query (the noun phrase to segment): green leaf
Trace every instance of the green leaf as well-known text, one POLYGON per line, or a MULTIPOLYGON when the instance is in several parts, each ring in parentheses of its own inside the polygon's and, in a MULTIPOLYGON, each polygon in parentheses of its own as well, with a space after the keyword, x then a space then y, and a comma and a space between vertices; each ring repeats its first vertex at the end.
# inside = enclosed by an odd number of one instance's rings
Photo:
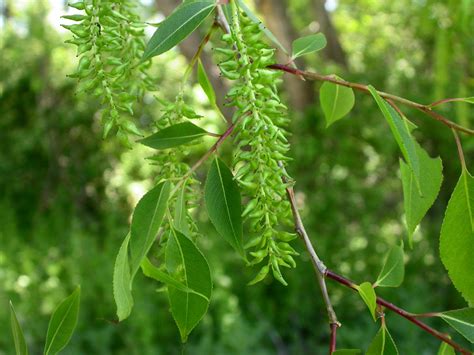
POLYGON ((386 258, 385 262, 381 271, 373 287, 397 287, 403 282, 404 276, 404 254, 402 246, 394 245, 390 250, 386 258))
POLYGON ((288 51, 278 39, 263 23, 253 12, 245 3, 243 0, 235 0, 238 5, 246 14, 253 22, 259 24, 260 28, 269 39, 286 54, 289 55, 288 51))
POLYGON ((209 171, 205 187, 205 200, 208 213, 210 219, 219 234, 240 254, 244 257, 244 252, 242 238, 243 230, 242 223, 241 198, 239 188, 230 170, 220 159, 216 158, 213 162, 209 171))
POLYGON ((195 30, 213 11, 216 3, 208 1, 200 1, 202 2, 184 3, 177 7, 176 10, 161 23, 147 44, 146 48, 143 55, 142 61, 144 61, 161 54, 169 50, 181 42, 195 30))
POLYGON ((401 117, 396 110, 383 99, 378 93, 375 88, 369 85, 368 88, 390 126, 392 133, 396 140, 406 161, 412 170, 416 185, 420 191, 420 168, 415 141, 411 135, 411 127, 409 122, 405 117, 401 117))
POLYGON ((474 278, 471 273, 474 268, 474 178, 464 169, 449 201, 441 229, 440 242, 440 257, 454 285, 472 307, 474 304, 474 278))
POLYGON ((440 313, 439 316, 458 332, 462 335, 468 340, 472 343, 474 343, 474 308, 464 308, 461 309, 440 313))
POLYGON ((56 354, 66 346, 70 339, 76 326, 78 317, 80 300, 80 287, 77 287, 74 292, 60 303, 53 313, 48 326, 46 341, 44 352, 45 355, 56 354))
POLYGON ((388 330, 385 325, 383 325, 379 330, 369 346, 368 351, 367 349, 366 355, 398 355, 399 353, 395 343, 388 330))
POLYGON ((368 307, 371 314, 375 322, 376 318, 376 295, 375 291, 370 282, 365 282, 363 283, 355 286, 359 294, 368 307))
POLYGON ((357 349, 339 349, 341 350, 336 350, 336 351, 331 354, 333 355, 358 355, 362 353, 361 350, 357 349))
POLYGON ((196 139, 208 134, 205 130, 189 122, 183 122, 163 129, 158 132, 138 141, 142 144, 155 149, 167 149, 188 143, 196 139))
POLYGON ((440 190, 443 178, 442 170, 443 170, 442 162, 440 158, 431 158, 425 150, 416 143, 416 148, 420 169, 420 189, 417 188, 415 182, 416 178, 411 168, 405 162, 400 159, 400 166, 403 190, 404 198, 404 204, 406 223, 408 231, 408 237, 410 248, 412 245, 412 239, 414 231, 436 199, 440 190))
POLYGON ((117 314, 119 321, 126 319, 130 314, 133 307, 133 299, 131 291, 131 279, 129 262, 128 257, 128 249, 130 237, 130 233, 128 233, 121 245, 115 263, 113 277, 113 292, 114 298, 117 308, 117 314))
POLYGON ((342 118, 350 112, 354 105, 355 100, 353 90, 349 88, 334 84, 329 82, 324 82, 320 89, 320 101, 326 120, 326 127, 328 127, 336 121, 342 118))
POLYGON ((208 98, 211 105, 215 106, 216 104, 216 97, 215 92, 200 59, 198 61, 198 72, 197 70, 198 76, 198 81, 203 90, 208 98))
POLYGON ((131 228, 130 246, 131 258, 131 279, 133 280, 134 276, 139 268, 142 261, 147 254, 156 239, 158 231, 165 213, 170 192, 170 186, 169 182, 163 182, 145 194, 138 203, 133 213, 131 228))
POLYGON ((170 275, 190 289, 195 291, 195 293, 185 292, 168 283, 168 292, 172 315, 176 322, 179 329, 182 341, 185 342, 189 334, 192 330, 199 322, 207 311, 212 290, 212 283, 210 271, 207 261, 201 252, 191 240, 178 231, 173 230, 168 239, 166 251, 166 266, 170 275))
POLYGON ((464 102, 472 104, 474 104, 474 97, 468 97, 460 99, 464 102))
POLYGON ((322 33, 314 34, 296 39, 292 45, 292 60, 304 55, 321 50, 327 45, 327 41, 325 35, 322 33))
POLYGON ((17 318, 12 302, 10 300, 10 316, 11 326, 14 342, 16 353, 16 355, 28 355, 28 350, 27 346, 21 326, 17 318))
POLYGON ((175 229, 181 232, 186 235, 189 235, 189 227, 187 219, 186 196, 186 183, 184 183, 182 187, 179 191, 175 207, 175 213, 173 223, 175 229))
POLYGON ((437 355, 456 355, 456 354, 453 348, 448 344, 444 342, 442 342, 438 351, 437 355))

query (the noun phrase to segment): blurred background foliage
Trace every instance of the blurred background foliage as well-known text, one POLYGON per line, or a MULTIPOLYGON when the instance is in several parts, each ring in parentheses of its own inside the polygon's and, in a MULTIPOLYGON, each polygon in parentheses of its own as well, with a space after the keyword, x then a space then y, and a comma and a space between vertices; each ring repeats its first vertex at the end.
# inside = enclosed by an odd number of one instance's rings
MULTIPOLYGON (((59 26, 59 16, 67 12, 64 1, 2 1, 0 53, 0 354, 13 354, 7 302, 12 299, 25 330, 32 355, 41 353, 49 316, 57 303, 81 283, 83 293, 79 323, 75 335, 63 354, 177 354, 183 352, 193 354, 322 354, 327 352, 328 330, 326 316, 308 257, 302 249, 297 268, 286 273, 288 288, 270 279, 253 287, 245 286, 256 270, 247 270, 196 209, 202 235, 199 241, 213 269, 215 288, 210 309, 185 346, 180 345, 178 331, 170 315, 166 295, 158 286, 140 276, 134 288, 136 304, 131 317, 122 324, 113 324, 115 311, 111 283, 114 259, 129 222, 130 212, 138 199, 157 177, 147 159, 151 152, 137 145, 133 150, 124 149, 113 137, 102 141, 99 117, 100 103, 86 96, 75 94, 76 82, 66 77, 76 66, 74 48, 63 43, 68 36, 59 26)), ((388 247, 404 238, 402 195, 398 164, 399 153, 388 127, 371 98, 357 93, 355 110, 346 118, 327 129, 317 100, 318 83, 300 82, 286 75, 282 93, 292 109, 292 174, 296 180, 297 197, 309 232, 327 266, 359 282, 375 279, 388 247)), ((259 0, 254 4, 270 28, 288 46, 295 37, 322 30, 330 40, 322 55, 306 57, 299 65, 326 74, 336 73, 348 80, 369 83, 381 89, 424 103, 447 97, 472 96, 474 89, 473 0, 458 0, 259 0)), ((400 289, 380 291, 383 296, 415 313, 466 307, 449 281, 438 256, 438 236, 444 210, 461 169, 450 130, 413 110, 404 111, 419 127, 417 138, 433 154, 443 158, 445 177, 440 197, 415 235, 415 247, 407 252, 406 280, 400 289)), ((172 100, 178 89, 176 85, 200 38, 196 33, 177 49, 153 60, 153 71, 157 89, 136 107, 135 118, 145 131, 161 111, 153 95, 172 100)), ((377 327, 356 294, 329 281, 329 290, 342 325, 337 337, 341 347, 366 348, 377 327)), ((436 354, 439 342, 391 313, 386 320, 401 354, 436 354)), ((217 132, 222 128, 197 84, 190 81, 187 100, 206 118, 200 123, 217 132)), ((142 1, 143 21, 158 22, 180 1, 172 0, 142 1)), ((473 111, 463 103, 439 107, 447 116, 464 125, 474 127, 473 111)), ((219 94, 229 85, 219 78, 208 47, 202 59, 219 94)), ((463 139, 468 162, 472 162, 474 141, 463 139)), ((198 158, 208 145, 209 141, 194 149, 189 161, 198 158)), ((428 321, 446 332, 447 328, 439 322, 428 321)), ((205 168, 197 174, 204 180, 205 168)), ((222 154, 231 153, 229 144, 222 154)))

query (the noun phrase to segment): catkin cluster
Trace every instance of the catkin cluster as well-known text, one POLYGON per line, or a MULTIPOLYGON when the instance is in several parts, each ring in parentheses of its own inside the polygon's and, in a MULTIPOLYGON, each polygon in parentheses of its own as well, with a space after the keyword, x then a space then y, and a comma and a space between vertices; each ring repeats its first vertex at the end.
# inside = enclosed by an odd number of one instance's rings
POLYGON ((286 174, 282 166, 288 160, 287 155, 289 147, 284 128, 288 122, 286 107, 280 100, 277 89, 281 74, 266 67, 274 62, 274 50, 262 41, 262 32, 259 26, 238 10, 234 9, 230 34, 224 34, 223 39, 228 45, 226 49, 216 49, 226 57, 219 65, 223 76, 235 82, 227 97, 231 105, 237 107, 232 121, 238 122, 236 138, 237 144, 234 160, 236 177, 249 200, 243 214, 249 223, 252 236, 246 246, 253 257, 252 264, 265 263, 251 284, 261 281, 271 269, 275 278, 286 285, 279 266, 294 267, 295 262, 292 256, 298 255, 288 242, 295 238, 295 234, 285 231, 285 227, 291 224, 291 210, 286 198, 286 187, 281 175, 286 174))
POLYGON ((141 98, 146 90, 153 90, 153 82, 145 71, 150 64, 140 62, 145 47, 144 38, 144 25, 137 14, 135 2, 130 0, 83 0, 68 5, 82 12, 78 14, 63 16, 76 24, 62 26, 72 32, 74 38, 66 42, 77 46, 77 54, 80 58, 76 72, 69 76, 79 79, 80 85, 79 91, 91 93, 100 98, 104 107, 102 114, 102 120, 104 127, 104 138, 113 128, 117 128, 117 136, 126 146, 130 146, 128 138, 128 134, 141 135, 134 123, 129 119, 133 112, 133 104, 141 98))

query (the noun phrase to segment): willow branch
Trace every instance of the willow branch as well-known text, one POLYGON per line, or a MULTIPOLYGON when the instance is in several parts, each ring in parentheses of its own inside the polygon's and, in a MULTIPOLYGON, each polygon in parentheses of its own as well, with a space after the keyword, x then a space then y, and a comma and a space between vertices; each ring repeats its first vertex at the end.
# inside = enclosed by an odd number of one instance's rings
MULTIPOLYGON (((406 319, 433 336, 444 342, 448 344, 456 350, 465 355, 473 354, 472 352, 464 348, 459 344, 450 339, 449 335, 440 332, 433 328, 416 318, 417 315, 409 312, 391 303, 380 297, 377 297, 376 301, 379 305, 384 307, 396 313, 406 319)), ((356 290, 356 284, 350 280, 326 268, 325 276, 351 289, 356 290)))
MULTIPOLYGON (((469 135, 474 135, 474 130, 469 128, 464 127, 448 119, 437 112, 432 110, 432 105, 425 105, 394 95, 381 91, 377 91, 381 97, 416 109, 424 113, 430 117, 438 121, 451 128, 469 135)), ((269 65, 269 68, 282 71, 311 80, 329 82, 334 84, 351 88, 370 95, 370 92, 367 85, 345 81, 332 75, 323 75, 313 72, 300 70, 286 65, 279 64, 269 65)))

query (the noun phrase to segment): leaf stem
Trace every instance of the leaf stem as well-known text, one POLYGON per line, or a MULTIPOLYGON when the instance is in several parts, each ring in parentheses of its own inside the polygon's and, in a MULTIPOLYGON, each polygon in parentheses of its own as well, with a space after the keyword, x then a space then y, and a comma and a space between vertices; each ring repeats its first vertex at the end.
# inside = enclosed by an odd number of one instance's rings
MULTIPOLYGON (((451 121, 442 115, 436 112, 431 109, 432 105, 425 105, 394 95, 380 91, 378 91, 379 95, 385 99, 400 103, 418 110, 424 113, 430 117, 438 121, 451 128, 469 135, 474 135, 474 130, 469 128, 464 127, 456 123, 451 121)), ((312 80, 330 82, 337 85, 348 87, 369 94, 370 92, 367 85, 345 81, 332 75, 323 75, 313 72, 301 70, 280 64, 274 64, 269 66, 268 68, 282 71, 301 77, 312 80)))
POLYGON ((458 152, 459 157, 463 171, 467 170, 464 154, 462 146, 461 141, 458 134, 457 133, 453 128, 452 130, 455 140, 458 152))

